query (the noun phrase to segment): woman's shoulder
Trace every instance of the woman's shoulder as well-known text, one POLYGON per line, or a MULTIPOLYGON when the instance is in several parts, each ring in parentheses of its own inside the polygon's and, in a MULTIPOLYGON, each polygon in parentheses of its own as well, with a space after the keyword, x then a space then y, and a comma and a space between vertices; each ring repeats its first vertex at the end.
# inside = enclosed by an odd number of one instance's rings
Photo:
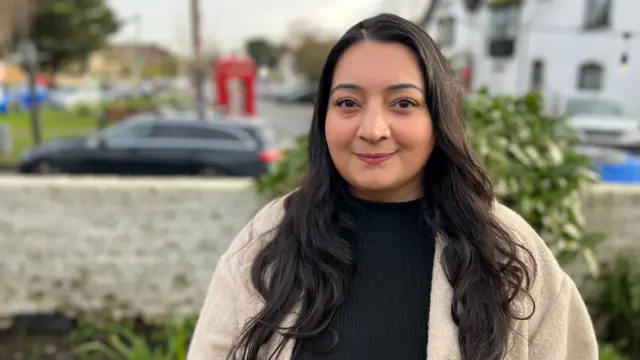
POLYGON ((262 207, 244 227, 233 240, 220 260, 232 261, 235 265, 240 266, 251 262, 260 249, 272 238, 271 233, 280 223, 284 215, 284 203, 289 194, 272 200, 262 207))
POLYGON ((528 265, 531 272, 532 280, 531 288, 529 294, 535 302, 536 313, 532 319, 535 322, 538 317, 546 312, 566 289, 575 285, 559 264, 553 253, 541 237, 524 218, 511 209, 497 202, 494 207, 494 213, 497 218, 506 229, 511 232, 520 245, 527 250, 530 256, 521 251, 521 259, 528 265))
POLYGON ((558 263, 554 255, 545 242, 532 226, 520 215, 508 207, 496 202, 494 206, 494 214, 503 227, 509 231, 514 236, 516 241, 524 248, 529 251, 536 263, 538 270, 544 273, 539 275, 555 275, 560 277, 564 277, 564 272, 558 263))
POLYGON ((521 348, 525 355, 528 351, 530 359, 533 350, 534 358, 564 358, 568 356, 573 359, 597 359, 597 343, 593 326, 590 321, 587 309, 574 282, 559 265, 553 253, 532 227, 522 217, 512 210, 500 204, 495 204, 494 213, 504 227, 511 231, 522 246, 530 252, 535 263, 535 270, 528 296, 519 297, 516 307, 525 318, 516 322, 514 333, 528 342, 521 348), (556 356, 551 356, 551 352, 556 356))

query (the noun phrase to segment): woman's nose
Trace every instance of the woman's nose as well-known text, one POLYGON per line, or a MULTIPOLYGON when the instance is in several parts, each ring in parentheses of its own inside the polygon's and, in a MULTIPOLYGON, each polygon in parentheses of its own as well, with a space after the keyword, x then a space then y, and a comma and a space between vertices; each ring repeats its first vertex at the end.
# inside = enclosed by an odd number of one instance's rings
POLYGON ((368 142, 375 143, 388 138, 389 134, 388 124, 386 122, 384 118, 384 113, 383 109, 378 109, 377 107, 366 109, 362 115, 362 119, 359 125, 357 136, 362 139, 368 142))

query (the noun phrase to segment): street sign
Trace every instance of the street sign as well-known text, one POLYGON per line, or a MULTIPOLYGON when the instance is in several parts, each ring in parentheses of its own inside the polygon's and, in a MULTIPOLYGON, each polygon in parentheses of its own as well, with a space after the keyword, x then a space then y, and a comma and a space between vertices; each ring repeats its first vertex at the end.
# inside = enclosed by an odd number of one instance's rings
POLYGON ((19 52, 21 55, 24 62, 29 65, 37 64, 38 60, 38 51, 34 43, 29 39, 21 40, 18 45, 19 52))

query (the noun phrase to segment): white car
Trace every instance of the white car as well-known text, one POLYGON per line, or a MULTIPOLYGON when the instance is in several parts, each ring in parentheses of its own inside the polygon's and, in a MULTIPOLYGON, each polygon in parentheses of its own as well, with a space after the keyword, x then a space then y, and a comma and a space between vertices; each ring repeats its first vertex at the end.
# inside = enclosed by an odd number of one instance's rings
POLYGON ((50 95, 49 102, 53 107, 65 109, 69 109, 80 106, 94 106, 100 103, 103 99, 103 95, 99 88, 66 88, 53 90, 50 95))
POLYGON ((640 152, 640 116, 631 113, 623 103, 617 101, 597 96, 582 96, 567 97, 562 103, 559 112, 568 117, 569 124, 578 134, 585 145, 623 149, 629 150, 633 152, 640 152))

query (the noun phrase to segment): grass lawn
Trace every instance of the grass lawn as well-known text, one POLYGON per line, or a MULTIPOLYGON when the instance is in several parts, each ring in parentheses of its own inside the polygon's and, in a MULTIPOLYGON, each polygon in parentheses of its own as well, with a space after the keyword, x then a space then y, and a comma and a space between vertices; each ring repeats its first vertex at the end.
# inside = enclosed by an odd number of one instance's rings
MULTIPOLYGON (((78 111, 47 109, 42 109, 40 113, 40 120, 42 137, 43 141, 64 137, 83 136, 90 134, 96 131, 97 127, 97 114, 82 113, 78 111)), ((0 164, 5 165, 16 165, 23 151, 32 146, 32 130, 29 112, 20 111, 7 114, 0 115, 0 125, 10 123, 13 140, 13 151, 9 153, 0 154, 0 164)))

